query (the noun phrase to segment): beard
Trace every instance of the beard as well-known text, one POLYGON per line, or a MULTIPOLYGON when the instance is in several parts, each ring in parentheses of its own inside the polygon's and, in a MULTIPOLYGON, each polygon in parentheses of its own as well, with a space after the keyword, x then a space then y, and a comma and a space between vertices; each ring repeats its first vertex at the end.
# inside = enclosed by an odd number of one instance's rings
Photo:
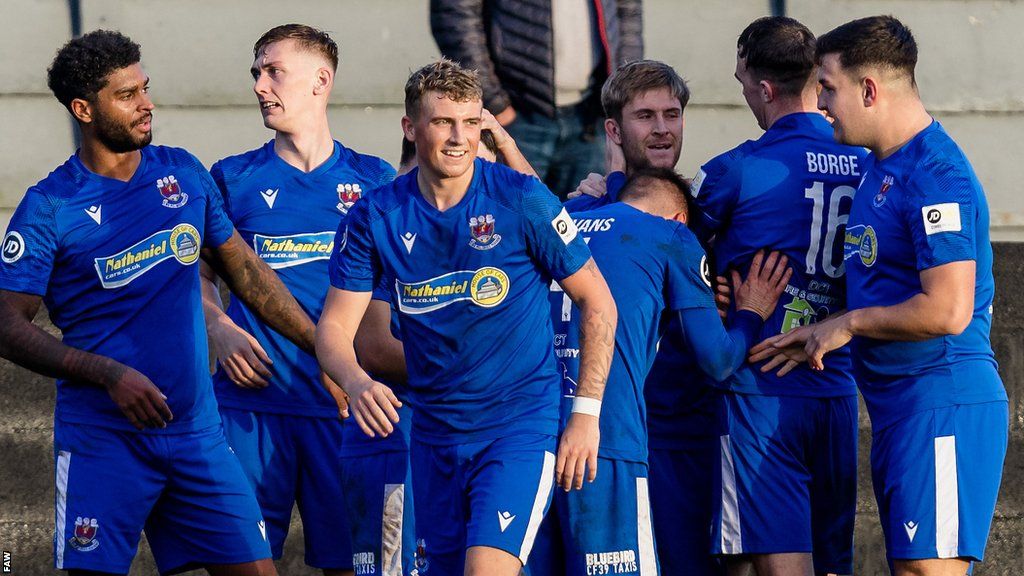
POLYGON ((150 114, 128 125, 118 123, 103 115, 98 116, 96 120, 96 137, 108 149, 116 153, 126 153, 141 149, 150 143, 152 139, 152 130, 142 135, 137 135, 132 131, 135 126, 152 119, 152 115, 150 114))
POLYGON ((668 165, 655 167, 648 155, 647 143, 641 139, 636 140, 624 138, 622 148, 626 166, 630 170, 636 170, 656 167, 661 168, 674 168, 675 164, 678 159, 680 151, 676 141, 674 139, 671 151, 672 159, 668 165))

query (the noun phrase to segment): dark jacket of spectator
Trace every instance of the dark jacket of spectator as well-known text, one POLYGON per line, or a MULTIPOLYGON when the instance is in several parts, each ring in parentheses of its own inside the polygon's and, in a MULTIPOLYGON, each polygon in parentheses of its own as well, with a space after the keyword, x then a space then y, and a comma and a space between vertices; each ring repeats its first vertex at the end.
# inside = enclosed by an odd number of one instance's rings
MULTIPOLYGON (((518 111, 535 111, 550 117, 555 117, 555 88, 552 13, 551 0, 430 0, 430 18, 433 35, 443 55, 479 71, 484 91, 484 107, 497 115, 511 105, 518 111)), ((642 0, 593 0, 604 62, 596 69, 588 102, 594 109, 595 117, 600 115, 600 87, 613 69, 624 62, 641 58, 643 53, 642 24, 642 0)))

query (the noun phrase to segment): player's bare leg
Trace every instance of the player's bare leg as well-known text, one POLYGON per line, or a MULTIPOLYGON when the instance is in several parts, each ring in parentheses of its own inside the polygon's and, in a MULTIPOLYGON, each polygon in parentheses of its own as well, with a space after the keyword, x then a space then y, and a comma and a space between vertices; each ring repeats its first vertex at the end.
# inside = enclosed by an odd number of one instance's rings
POLYGON ((727 560, 728 564, 727 576, 750 576, 756 574, 756 576, 814 576, 811 554, 807 553, 782 553, 778 554, 767 554, 751 555, 739 560, 727 560))
POLYGON ((328 569, 323 569, 324 576, 354 576, 354 570, 328 569))
POLYGON ((268 558, 250 562, 234 564, 208 565, 205 567, 210 576, 277 576, 278 573, 272 559, 268 558))
POLYGON ((522 567, 521 561, 515 556, 503 550, 486 546, 472 546, 466 551, 465 576, 518 576, 522 567))
POLYGON ((958 558, 954 559, 897 560, 894 561, 894 576, 965 576, 971 564, 967 561, 958 558))

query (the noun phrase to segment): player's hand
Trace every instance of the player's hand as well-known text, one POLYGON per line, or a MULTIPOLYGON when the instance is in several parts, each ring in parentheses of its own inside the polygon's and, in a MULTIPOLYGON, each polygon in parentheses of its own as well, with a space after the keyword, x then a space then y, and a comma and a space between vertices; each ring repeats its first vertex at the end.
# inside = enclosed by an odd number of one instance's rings
POLYGON ((748 310, 758 314, 762 319, 767 320, 774 310, 779 298, 792 274, 792 270, 788 266, 788 257, 776 251, 771 252, 766 258, 762 249, 754 255, 746 278, 741 283, 739 273, 733 270, 732 278, 737 310, 748 310))
POLYGON ((767 360, 765 364, 759 368, 762 373, 767 373, 778 368, 776 375, 782 378, 797 366, 806 362, 808 358, 804 350, 804 342, 800 342, 781 348, 776 348, 773 344, 773 340, 778 339, 785 335, 780 335, 765 340, 753 347, 750 351, 748 358, 749 364, 755 364, 767 360))
POLYGON ((495 145, 498 149, 508 145, 513 140, 504 128, 502 124, 498 122, 494 115, 486 109, 482 109, 480 130, 489 130, 493 137, 495 145))
POLYGON ((848 322, 850 314, 842 314, 806 327, 809 331, 805 345, 804 350, 808 357, 808 363, 813 370, 824 370, 824 355, 847 344, 852 338, 853 334, 848 322))
POLYGON ((732 290, 728 280, 722 276, 716 277, 716 288, 715 301, 718 312, 721 319, 725 321, 731 302, 732 290))
POLYGON ((267 387, 272 374, 267 366, 274 364, 256 339, 238 326, 225 315, 221 320, 212 324, 209 328, 209 340, 212 353, 231 381, 240 387, 258 389, 267 387))
POLYGON ((330 378, 325 372, 321 371, 320 376, 321 383, 333 398, 338 408, 339 418, 346 419, 350 416, 349 409, 349 398, 345 391, 330 378))
POLYGON ((514 122, 517 116, 515 109, 511 106, 508 106, 498 114, 494 115, 496 120, 502 127, 507 126, 514 122))
POLYGON ((126 366, 124 370, 115 381, 106 387, 108 393, 117 406, 133 425, 140 430, 147 428, 166 428, 167 422, 174 418, 166 402, 166 398, 149 378, 133 368, 126 366))
POLYGON ((363 380, 346 384, 344 387, 349 397, 349 410, 359 426, 366 435, 372 438, 379 436, 386 437, 394 431, 394 424, 399 423, 399 416, 396 409, 402 407, 401 403, 390 388, 367 377, 363 380))
POLYGON ((585 194, 597 198, 604 196, 607 192, 606 181, 606 177, 596 173, 590 173, 585 179, 581 181, 576 190, 566 195, 569 200, 581 196, 585 194))
POLYGON ((626 163, 623 151, 621 145, 617 144, 610 139, 606 137, 605 148, 605 157, 606 175, 615 172, 625 172, 626 168, 626 163))
POLYGON ((593 482, 597 474, 597 458, 600 438, 599 419, 589 414, 573 413, 560 439, 557 455, 555 475, 556 483, 568 492, 574 488, 581 489, 585 475, 588 482, 593 482))

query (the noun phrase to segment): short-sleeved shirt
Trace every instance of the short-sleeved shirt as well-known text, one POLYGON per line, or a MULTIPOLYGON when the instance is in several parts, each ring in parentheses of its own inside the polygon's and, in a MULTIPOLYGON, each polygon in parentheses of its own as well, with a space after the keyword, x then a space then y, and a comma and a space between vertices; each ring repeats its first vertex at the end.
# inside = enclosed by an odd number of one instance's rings
MULTIPOLYGON (((29 189, 12 218, 4 240, 0 270, 0 289, 42 296, 54 324, 62 331, 65 345, 113 359, 146 375, 164 394, 174 417, 165 429, 146 429, 145 433, 181 433, 218 425, 219 419, 209 374, 205 321, 202 308, 198 262, 201 247, 218 247, 234 233, 212 178, 196 158, 182 149, 148 145, 141 150, 141 162, 128 183, 89 172, 76 154, 39 183, 29 189)), ((63 421, 127 430, 135 430, 102 387, 58 378, 56 416, 63 421)))
POLYGON ((457 204, 441 212, 426 200, 418 189, 418 169, 373 192, 354 206, 338 234, 331 270, 332 286, 344 290, 370 292, 384 277, 398 309, 409 377, 408 394, 414 411, 413 436, 425 443, 450 445, 528 433, 556 434, 558 422, 558 388, 560 380, 551 344, 552 332, 547 303, 548 283, 572 275, 585 264, 591 255, 556 197, 539 181, 497 164, 476 160, 469 189, 457 204))
POLYGON ((606 193, 599 197, 595 197, 585 194, 566 201, 564 205, 567 210, 571 213, 593 210, 618 201, 618 195, 627 180, 626 175, 622 172, 615 171, 608 174, 605 181, 606 187, 606 193))
POLYGON ((990 336, 994 286, 987 200, 969 161, 937 121, 933 123, 889 157, 875 161, 859 188, 846 229, 845 240, 849 309, 896 305, 922 292, 920 272, 952 262, 975 260, 974 315, 962 334, 943 336, 915 342, 853 338, 853 353, 858 379, 874 427, 878 429, 914 412, 948 406, 1004 400, 1008 399, 997 372, 990 336))
MULTIPOLYGON (((314 323, 318 321, 329 285, 328 264, 334 245, 334 237, 341 218, 364 193, 393 179, 395 171, 384 160, 355 152, 336 142, 331 156, 313 171, 305 172, 288 164, 277 155, 272 140, 258 149, 224 159, 213 165, 211 173, 223 195, 226 211, 241 236, 260 258, 272 268, 314 323)), ((260 389, 238 387, 221 368, 214 375, 215 392, 220 405, 236 409, 316 417, 337 418, 337 406, 320 381, 317 360, 262 322, 240 299, 232 298, 226 313, 240 328, 253 335, 272 360, 270 386, 260 389)))
MULTIPOLYGON (((772 316, 762 325, 760 340, 821 320, 846 306, 843 258, 843 233, 854 195, 867 165, 865 149, 835 143, 829 122, 819 113, 793 113, 778 119, 758 140, 746 142, 704 164, 692 184, 701 218, 695 229, 701 237, 714 236, 716 274, 722 275, 732 268, 745 275, 756 252, 762 249, 779 250, 788 257, 793 274, 772 316)), ((721 386, 734 392, 788 396, 829 397, 856 395, 856 388, 848 346, 828 354, 825 371, 813 371, 804 364, 780 379, 774 372, 763 373, 755 366, 745 364, 721 386)))
MULTIPOLYGON (((603 398, 600 455, 607 458, 640 462, 647 461, 647 431, 644 383, 655 356, 658 342, 667 324, 667 312, 696 308, 714 309, 715 305, 707 269, 707 257, 694 235, 681 223, 645 213, 625 203, 613 203, 599 209, 572 214, 579 233, 586 240, 618 306, 618 322, 613 359, 603 398)), ((569 419, 579 377, 580 329, 579 311, 557 285, 552 284, 551 309, 555 330, 555 348, 563 381, 562 425, 569 419)))

